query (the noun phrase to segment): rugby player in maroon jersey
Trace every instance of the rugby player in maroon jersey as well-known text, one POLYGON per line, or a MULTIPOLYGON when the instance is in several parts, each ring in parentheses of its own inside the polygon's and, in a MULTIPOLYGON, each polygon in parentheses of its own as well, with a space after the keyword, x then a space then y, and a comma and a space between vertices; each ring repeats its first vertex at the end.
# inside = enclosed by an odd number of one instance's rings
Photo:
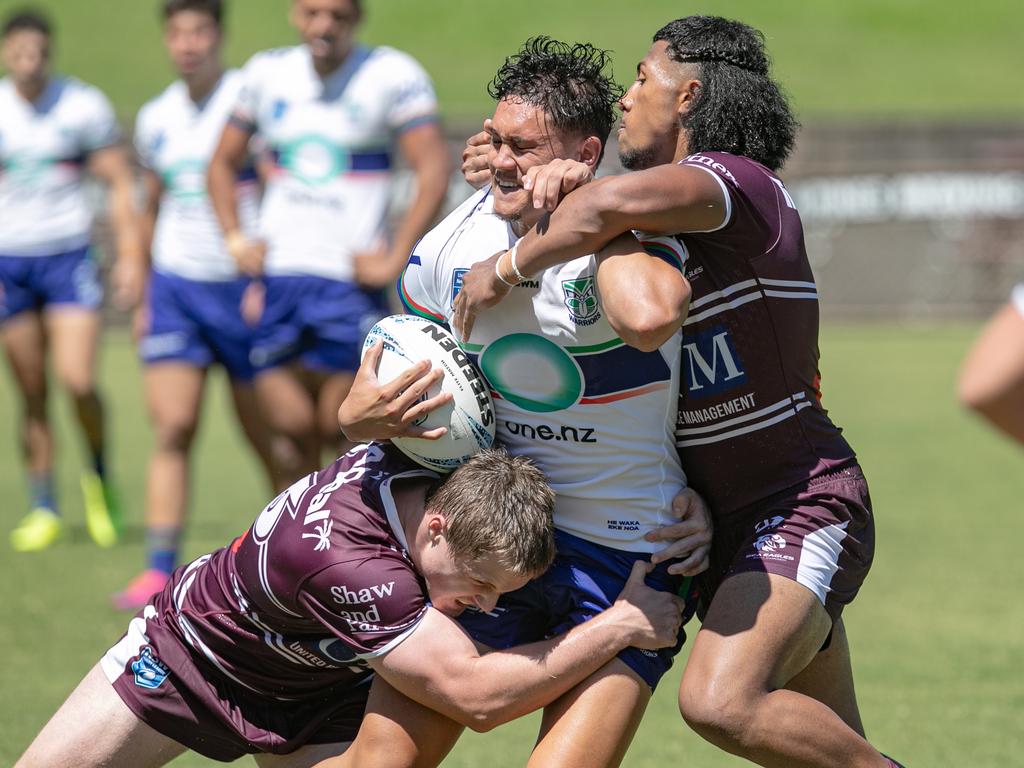
MULTIPOLYGON (((511 281, 596 250, 627 230, 675 236, 688 254, 685 272, 693 291, 683 339, 684 352, 677 443, 691 485, 708 500, 716 521, 710 568, 700 579, 703 625, 694 644, 680 690, 679 705, 684 718, 700 734, 723 749, 765 766, 895 766, 866 741, 856 701, 841 610, 854 598, 870 567, 874 546, 874 526, 866 482, 852 450, 821 405, 818 366, 818 301, 797 209, 776 172, 792 149, 797 125, 783 94, 770 76, 761 33, 743 24, 715 17, 690 16, 661 28, 621 103, 620 153, 624 166, 637 172, 595 181, 569 160, 530 170, 534 205, 554 212, 512 249, 479 263, 462 278, 454 325, 468 341, 475 316, 502 301, 511 281)), ((476 135, 464 155, 464 173, 480 180, 485 133, 476 135)), ((687 554, 672 544, 656 560, 687 554)))
MULTIPOLYGON (((437 474, 416 466, 390 446, 369 444, 358 446, 326 468, 301 479, 271 502, 236 541, 177 570, 165 588, 131 621, 127 633, 87 675, 17 763, 18 767, 161 766, 188 749, 224 762, 252 753, 260 766, 309 766, 346 750, 364 719, 383 707, 426 746, 429 707, 475 730, 486 730, 555 700, 627 647, 654 649, 674 645, 680 628, 682 598, 644 586, 645 564, 638 563, 614 606, 557 638, 483 655, 453 619, 469 606, 489 612, 501 593, 517 589, 547 568, 554 556, 553 495, 541 472, 527 460, 496 451, 483 451, 441 483, 437 474)), ((433 740, 415 756, 416 764, 437 764, 452 743, 433 740)), ((351 764, 366 768, 372 761, 354 755, 351 764)))

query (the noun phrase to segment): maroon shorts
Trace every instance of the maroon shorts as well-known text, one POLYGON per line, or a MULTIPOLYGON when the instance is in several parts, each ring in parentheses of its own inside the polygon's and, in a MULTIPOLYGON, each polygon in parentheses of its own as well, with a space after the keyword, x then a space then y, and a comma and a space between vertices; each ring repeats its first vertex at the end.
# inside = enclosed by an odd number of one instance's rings
POLYGON ((298 700, 282 700, 250 690, 209 665, 205 659, 195 657, 153 606, 147 606, 131 620, 126 634, 101 659, 101 668, 119 696, 138 718, 158 732, 211 759, 229 762, 251 753, 287 754, 306 744, 345 743, 354 740, 364 714, 371 678, 356 687, 326 689, 321 693, 298 700))
POLYGON ((874 524, 867 483, 859 466, 855 464, 822 476, 716 519, 708 570, 698 578, 700 606, 698 612, 702 619, 721 582, 734 574, 752 572, 771 573, 796 581, 814 593, 834 621, 840 616, 844 607, 854 599, 870 568, 874 551, 874 524))

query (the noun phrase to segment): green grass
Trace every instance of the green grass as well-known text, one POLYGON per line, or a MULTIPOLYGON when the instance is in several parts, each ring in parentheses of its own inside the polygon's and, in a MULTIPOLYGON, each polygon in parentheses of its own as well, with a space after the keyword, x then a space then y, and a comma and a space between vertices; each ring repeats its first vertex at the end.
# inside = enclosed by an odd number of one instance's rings
MULTIPOLYGON (((477 120, 490 108, 484 87, 502 60, 528 36, 543 33, 569 40, 587 40, 614 51, 617 76, 628 83, 654 32, 668 20, 690 13, 712 13, 741 19, 763 30, 779 77, 789 91, 801 118, 872 116, 971 118, 979 116, 1022 116, 1024 109, 1017 77, 1024 68, 1024 49, 1019 43, 1019 31, 1024 23, 1024 4, 1010 0, 976 0, 968 5, 950 0, 695 0, 685 4, 663 0, 628 4, 619 0, 590 0, 584 4, 562 0, 521 0, 513 4, 482 4, 473 0, 368 0, 364 40, 391 44, 415 54, 434 76, 444 110, 455 121, 477 120)), ((58 66, 106 89, 126 120, 172 77, 161 43, 155 0, 36 0, 59 21, 58 66)), ((257 49, 293 43, 295 37, 286 20, 288 0, 233 0, 230 4, 228 59, 238 65, 257 49)), ((25 3, 20 0, 0 0, 0 15, 25 3)))
MULTIPOLYGON (((846 612, 861 704, 869 734, 879 746, 915 766, 993 768, 1017 764, 1023 747, 1024 679, 1019 670, 1024 651, 1024 608, 1019 553, 1024 534, 1019 502, 1024 494, 1024 454, 958 410, 951 392, 956 369, 975 328, 910 329, 896 326, 827 327, 822 343, 825 401, 859 452, 871 482, 878 523, 878 548, 874 569, 857 602, 846 612)), ((6 616, 0 626, 0 765, 10 764, 90 665, 123 632, 127 617, 108 608, 108 597, 139 569, 143 553, 138 537, 143 470, 149 438, 142 407, 139 371, 125 334, 114 330, 107 338, 102 376, 112 410, 115 462, 135 534, 128 544, 104 553, 86 541, 76 483, 79 451, 63 403, 55 399, 61 446, 59 481, 66 514, 74 527, 72 541, 39 555, 13 555, 0 539, 0 593, 6 616)), ((195 555, 221 545, 250 522, 267 497, 232 423, 221 377, 214 378, 194 462, 196 472, 193 517, 185 554, 195 555)), ((717 768, 744 764, 720 753, 688 731, 677 716, 674 702, 682 658, 661 687, 625 763, 631 768, 678 766, 717 768)), ((482 736, 468 733, 445 765, 453 768, 522 766, 536 730, 536 719, 526 719, 482 736)), ((6 529, 23 512, 25 496, 13 434, 16 414, 10 379, 0 379, 0 482, 6 529)), ((182 767, 212 764, 186 755, 174 764, 182 767)))

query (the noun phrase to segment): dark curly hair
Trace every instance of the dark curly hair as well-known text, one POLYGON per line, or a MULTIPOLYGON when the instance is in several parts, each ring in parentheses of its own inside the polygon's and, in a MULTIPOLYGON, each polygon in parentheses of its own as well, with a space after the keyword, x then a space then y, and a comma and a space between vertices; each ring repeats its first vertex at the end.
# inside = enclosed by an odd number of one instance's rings
POLYGON ((224 4, 222 0, 164 0, 161 11, 162 18, 166 20, 179 13, 189 11, 207 14, 212 18, 217 26, 221 27, 223 23, 224 4))
POLYGON ((497 101, 511 97, 542 109, 557 129, 583 136, 597 136, 602 142, 602 152, 616 117, 615 109, 623 90, 605 70, 610 61, 608 52, 585 43, 567 44, 542 35, 526 40, 518 53, 507 58, 488 87, 488 94, 497 101))
POLYGON ((675 20, 661 28, 653 37, 654 42, 667 41, 669 57, 680 62, 692 62, 698 65, 701 84, 694 105, 683 119, 683 128, 687 131, 689 152, 724 151, 750 158, 775 171, 782 166, 792 150, 798 125, 781 87, 769 76, 769 63, 762 33, 743 23, 718 17, 694 15, 675 20))

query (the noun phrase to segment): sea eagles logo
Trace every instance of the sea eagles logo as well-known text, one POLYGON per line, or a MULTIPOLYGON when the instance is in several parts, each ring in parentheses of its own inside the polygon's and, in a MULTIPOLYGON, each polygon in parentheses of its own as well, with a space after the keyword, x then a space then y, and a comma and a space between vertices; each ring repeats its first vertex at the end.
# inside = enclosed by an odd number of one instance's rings
POLYGON ((774 552, 785 548, 787 544, 784 538, 778 534, 767 534, 761 536, 756 540, 754 545, 757 550, 761 552, 774 552))
POLYGON ((573 280, 562 281, 562 287, 565 298, 564 302, 568 309, 572 320, 578 325, 590 325, 596 322, 600 316, 596 288, 593 277, 586 277, 573 280))

